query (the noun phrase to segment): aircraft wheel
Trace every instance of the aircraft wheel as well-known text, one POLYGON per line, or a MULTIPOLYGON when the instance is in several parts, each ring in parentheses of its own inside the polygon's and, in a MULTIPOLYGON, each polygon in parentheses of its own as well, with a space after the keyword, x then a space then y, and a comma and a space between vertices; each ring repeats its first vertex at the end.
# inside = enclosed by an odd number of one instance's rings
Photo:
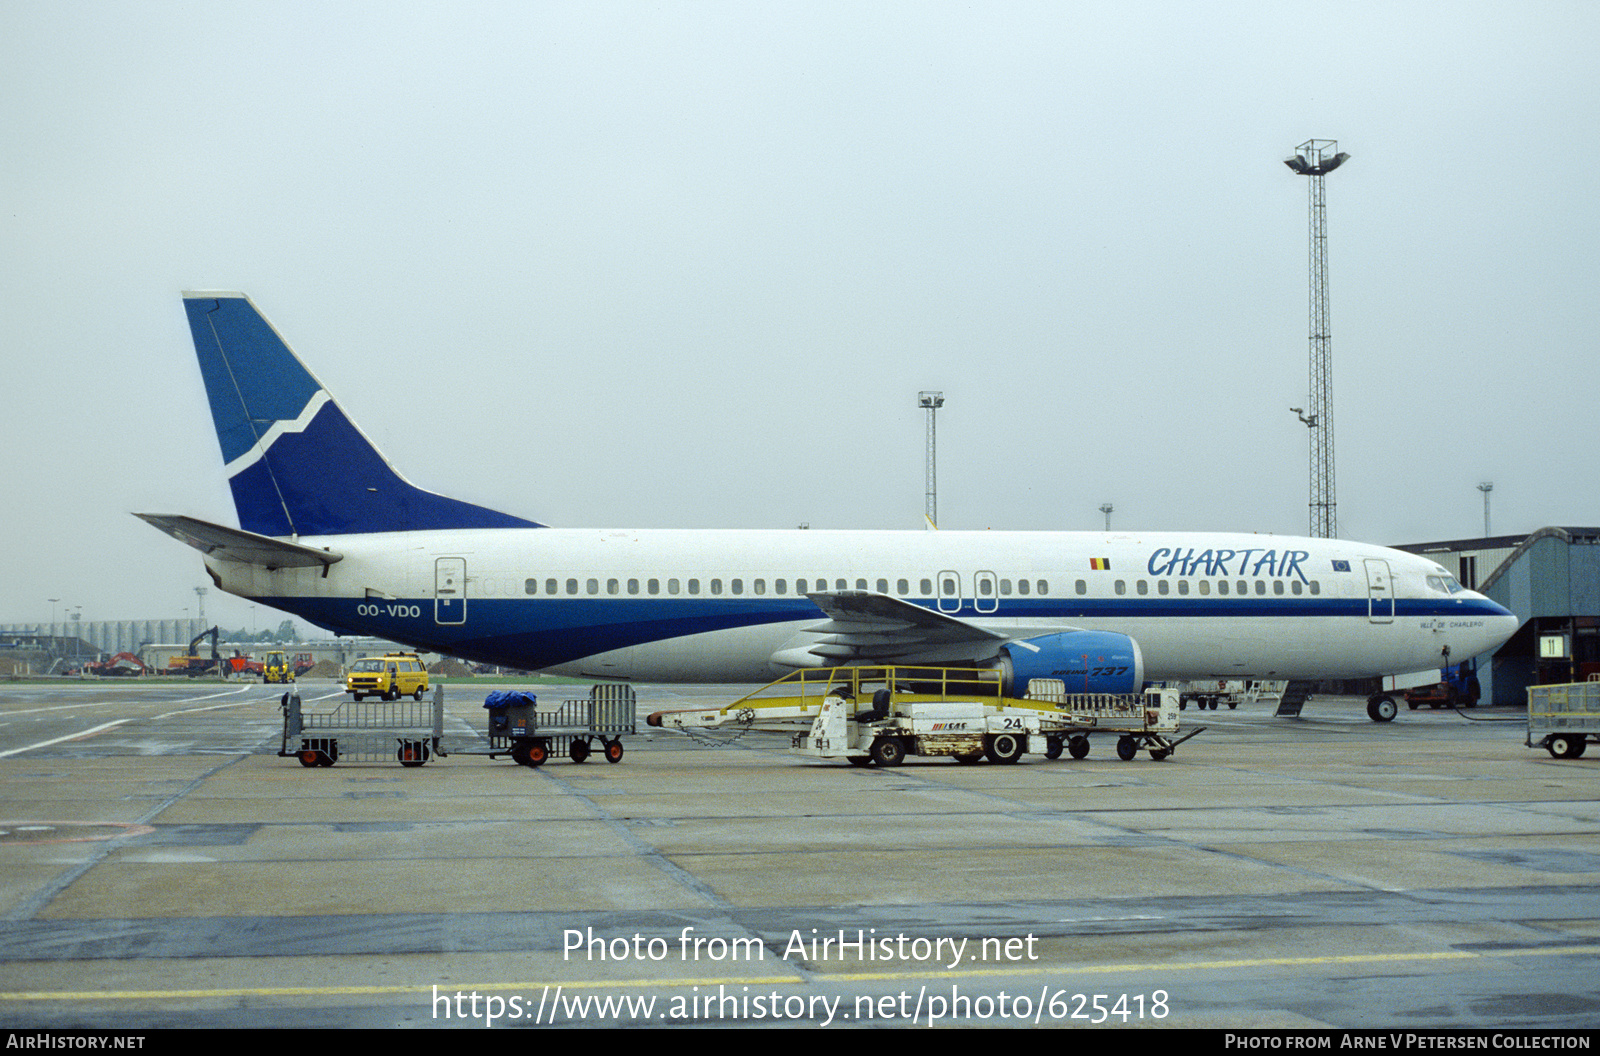
POLYGON ((1090 747, 1089 738, 1081 734, 1068 738, 1068 750, 1073 759, 1082 759, 1088 755, 1090 747))
POLYGON ((607 762, 613 764, 620 762, 623 757, 624 751, 622 743, 619 739, 604 744, 604 756, 607 762))
POLYGON ((1138 750, 1138 743, 1132 736, 1124 735, 1118 741, 1116 750, 1119 758, 1124 761, 1131 761, 1135 756, 1138 750))
POLYGON ((1025 741, 1021 736, 1010 733, 998 733, 986 738, 985 754, 993 763, 1016 763, 1024 753, 1025 741))
POLYGON ((890 737, 880 737, 874 741, 871 747, 871 757, 874 762, 881 767, 891 767, 899 765, 905 760, 905 748, 903 744, 898 738, 890 737))
POLYGON ((569 755, 574 763, 582 763, 586 761, 590 753, 590 746, 586 741, 578 740, 574 740, 571 744, 569 750, 569 755))
POLYGON ((1392 721, 1398 712, 1398 708, 1393 698, 1387 695, 1381 695, 1369 699, 1367 706, 1367 714, 1372 721, 1381 723, 1392 721))

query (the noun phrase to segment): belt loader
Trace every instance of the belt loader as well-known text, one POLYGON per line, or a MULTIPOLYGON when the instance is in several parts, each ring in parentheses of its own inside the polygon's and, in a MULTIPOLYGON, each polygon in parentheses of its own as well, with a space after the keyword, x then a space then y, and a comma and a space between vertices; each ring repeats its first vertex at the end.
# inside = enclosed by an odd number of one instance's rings
POLYGON ((909 755, 950 756, 960 763, 1014 763, 1030 751, 1055 760, 1065 747, 1075 759, 1087 755, 1091 733, 1116 734, 1118 757, 1130 761, 1142 747, 1155 759, 1165 759, 1185 737, 1173 739, 1178 727, 1178 691, 1153 690, 1141 695, 1069 694, 1060 680, 1034 679, 1025 698, 1004 697, 998 671, 948 668, 846 667, 799 670, 723 708, 656 712, 647 718, 648 725, 664 728, 691 729, 733 725, 790 732, 797 753, 818 758, 843 758, 855 765, 896 766, 909 755))

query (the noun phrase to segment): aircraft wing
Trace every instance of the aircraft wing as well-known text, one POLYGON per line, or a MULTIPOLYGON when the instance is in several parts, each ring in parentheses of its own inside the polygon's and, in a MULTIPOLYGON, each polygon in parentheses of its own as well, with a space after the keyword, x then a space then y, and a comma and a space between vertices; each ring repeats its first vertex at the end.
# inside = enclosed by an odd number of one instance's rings
POLYGON ((342 554, 292 543, 179 515, 134 514, 156 528, 207 555, 272 569, 321 566, 325 569, 343 558, 342 554))
POLYGON ((986 659, 995 655, 999 646, 1011 638, 1013 634, 989 631, 953 617, 883 594, 861 591, 815 592, 806 596, 829 617, 826 622, 807 628, 807 634, 818 638, 804 650, 833 664, 928 662, 935 658, 951 661, 986 659))

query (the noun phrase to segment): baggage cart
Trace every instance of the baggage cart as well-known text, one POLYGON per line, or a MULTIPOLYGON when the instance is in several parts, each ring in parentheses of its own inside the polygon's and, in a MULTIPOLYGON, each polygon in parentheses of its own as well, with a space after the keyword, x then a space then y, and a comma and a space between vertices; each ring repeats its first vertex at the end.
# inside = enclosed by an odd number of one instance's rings
POLYGON ((598 740, 600 752, 609 763, 621 762, 624 752, 621 735, 636 733, 636 696, 631 684, 598 684, 591 687, 588 698, 565 700, 553 707, 541 708, 534 694, 517 691, 491 693, 487 699, 489 752, 491 758, 504 754, 523 766, 539 767, 555 755, 565 755, 577 764, 588 760, 598 740))
POLYGON ((1543 747, 1555 758, 1575 759, 1582 756, 1588 743, 1600 741, 1600 682, 1579 683, 1528 687, 1528 729, 1526 743, 1528 747, 1543 747))
POLYGON ((431 701, 410 700, 343 702, 328 711, 304 710, 297 685, 292 683, 280 701, 284 718, 279 757, 296 756, 303 767, 331 766, 340 761, 385 761, 391 758, 408 767, 421 767, 431 758, 447 754, 441 747, 443 720, 443 686, 435 686, 431 701))

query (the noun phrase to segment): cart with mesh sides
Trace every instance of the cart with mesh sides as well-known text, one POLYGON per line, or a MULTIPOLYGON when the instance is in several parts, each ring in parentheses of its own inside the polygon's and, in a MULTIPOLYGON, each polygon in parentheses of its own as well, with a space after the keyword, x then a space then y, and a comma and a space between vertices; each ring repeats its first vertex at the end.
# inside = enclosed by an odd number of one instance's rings
POLYGON ((1590 742, 1600 742, 1600 680, 1581 683, 1534 686, 1528 687, 1527 719, 1528 723, 1526 746, 1545 748, 1553 758, 1575 759, 1581 757, 1590 742))
POLYGON ((441 746, 443 722, 443 687, 435 685, 431 700, 346 701, 329 710, 305 710, 296 684, 280 700, 284 719, 279 757, 296 757, 304 767, 331 766, 340 761, 386 761, 392 759, 407 767, 422 767, 430 758, 446 755, 441 746))
POLYGON ((483 706, 489 711, 489 756, 506 754, 522 766, 539 767, 555 755, 565 755, 577 764, 585 762, 599 744, 599 751, 609 763, 621 762, 624 752, 621 736, 636 733, 636 697, 632 686, 624 684, 601 684, 591 687, 588 698, 565 700, 553 707, 540 707, 534 694, 522 692, 499 692, 490 694, 483 706))

